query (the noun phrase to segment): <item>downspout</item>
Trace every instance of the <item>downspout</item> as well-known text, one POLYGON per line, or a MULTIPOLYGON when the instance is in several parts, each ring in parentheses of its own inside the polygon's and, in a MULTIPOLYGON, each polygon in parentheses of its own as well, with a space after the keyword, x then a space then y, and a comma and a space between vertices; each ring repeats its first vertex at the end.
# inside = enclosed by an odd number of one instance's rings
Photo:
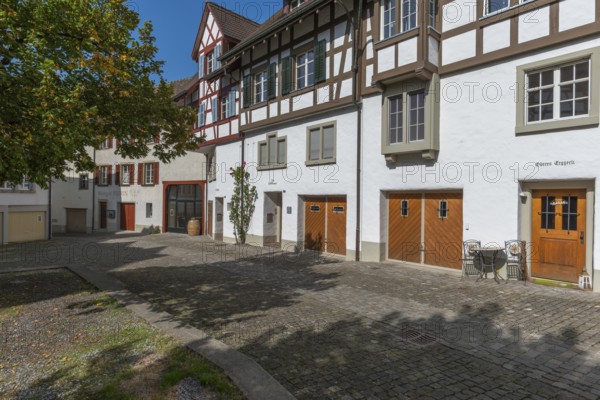
MULTIPOLYGON (((244 177, 245 171, 244 167, 245 151, 245 136, 243 132, 239 132, 242 138, 241 145, 241 164, 240 169, 241 167, 242 176, 240 182, 240 216, 239 214, 240 222, 240 226, 242 226, 243 222, 242 214, 244 209, 244 177)), ((244 232, 244 245, 246 242, 247 236, 247 232, 244 232)))
POLYGON ((51 177, 49 181, 48 198, 48 240, 52 240, 52 179, 51 177))
POLYGON ((362 103, 358 93, 361 83, 358 79, 359 73, 358 63, 359 59, 358 51, 359 47, 358 44, 362 42, 362 26, 363 0, 358 0, 359 4, 357 17, 358 23, 358 27, 355 26, 356 37, 353 41, 353 77, 354 81, 353 90, 353 101, 357 109, 357 159, 356 182, 356 228, 355 261, 360 261, 361 224, 361 185, 362 139, 362 103))

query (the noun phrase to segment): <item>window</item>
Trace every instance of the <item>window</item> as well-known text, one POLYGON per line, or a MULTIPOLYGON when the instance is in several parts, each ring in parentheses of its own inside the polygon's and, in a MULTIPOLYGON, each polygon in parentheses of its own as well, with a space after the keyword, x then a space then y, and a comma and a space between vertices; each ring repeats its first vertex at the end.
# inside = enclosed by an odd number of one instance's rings
POLYGON ((448 214, 448 202, 445 200, 441 200, 439 203, 438 213, 438 217, 441 219, 443 219, 447 218, 448 214))
POLYGON ((309 127, 307 130, 307 165, 327 163, 334 163, 336 160, 336 153, 335 149, 336 143, 336 127, 334 123, 316 127, 309 127))
POLYGON ((79 177, 79 190, 88 190, 89 188, 89 176, 86 172, 85 174, 80 174, 79 177))
POLYGON ((131 180, 131 176, 133 167, 130 165, 124 164, 126 165, 121 165, 121 185, 129 185, 131 180))
POLYGON ((426 82, 415 80, 404 81, 394 85, 388 85, 383 95, 382 130, 382 152, 388 162, 395 162, 397 154, 406 153, 420 153, 424 159, 434 159, 439 148, 439 91, 433 90, 439 82, 439 76, 434 74, 430 82, 426 82))
POLYGON ((201 127, 205 125, 206 116, 205 107, 205 103, 201 103, 199 106, 198 117, 198 126, 201 127))
POLYGON ((144 165, 144 179, 143 181, 145 185, 153 185, 154 183, 154 164, 152 163, 147 163, 145 164, 144 165))
POLYGON ((437 0, 429 0, 428 3, 428 25, 431 27, 436 28, 437 5, 437 0))
POLYGON ((301 54, 296 57, 296 88, 299 89, 305 88, 314 85, 314 51, 312 50, 305 53, 301 54))
POLYGON ((227 118, 229 115, 229 97, 227 96, 223 96, 225 97, 221 97, 220 101, 220 105, 221 119, 227 118))
POLYGON ((576 52, 517 67, 517 86, 522 90, 517 98, 516 121, 516 134, 572 129, 579 127, 583 128, 597 126, 600 122, 598 102, 600 95, 598 85, 591 85, 594 78, 593 74, 600 63, 600 47, 576 52))
MULTIPOLYGON (((486 0, 485 9, 484 15, 485 14, 486 15, 495 13, 503 10, 509 8, 510 4, 510 0, 486 0)), ((519 1, 522 3, 523 1, 524 0, 519 1)))
POLYGON ((417 0, 385 0, 383 3, 383 27, 382 38, 386 39, 396 34, 411 30, 417 27, 417 0), (400 25, 398 27, 398 21, 400 21, 400 25))
POLYGON ((396 0, 385 0, 384 5, 384 26, 383 24, 384 31, 383 38, 385 39, 390 37, 394 35, 396 30, 395 28, 396 8, 396 0))
POLYGON ((409 204, 408 200, 402 200, 401 203, 401 216, 404 217, 408 217, 409 213, 409 204))
POLYGON ((211 52, 207 54, 206 58, 206 62, 207 66, 206 65, 207 70, 207 74, 209 74, 213 72, 214 68, 214 54, 215 53, 211 52))
POLYGON ((146 203, 146 218, 151 218, 153 213, 153 204, 151 203, 146 203))
POLYGON ((109 167, 107 166, 101 166, 99 170, 100 175, 99 176, 99 185, 108 185, 109 167))
POLYGON ((146 140, 146 143, 149 144, 155 144, 157 142, 157 138, 151 135, 149 135, 146 140))
POLYGON ((100 148, 101 149, 106 149, 110 148, 111 142, 110 144, 111 140, 108 138, 107 138, 101 143, 100 148))
POLYGON ((266 168, 270 168, 285 167, 287 160, 287 148, 286 137, 278 137, 277 134, 270 134, 265 141, 259 142, 259 167, 266 168))
POLYGON ((389 143, 402 143, 403 139, 403 95, 392 97, 389 100, 389 143))
POLYGON ((586 60, 582 62, 567 65, 544 71, 528 73, 526 90, 527 94, 527 122, 529 123, 588 115, 590 103, 590 61, 586 60))
POLYGON ((255 91, 255 103, 260 103, 267 100, 267 71, 265 70, 255 75, 254 87, 255 91))
POLYGON ((291 0, 290 5, 290 10, 292 10, 298 7, 303 4, 306 0, 291 0))
POLYGON ((552 196, 542 196, 541 200, 542 204, 541 211, 541 229, 555 229, 555 223, 556 201, 556 197, 552 196))
POLYGON ((573 231, 577 231, 577 227, 578 207, 577 209, 578 197, 576 196, 563 196, 562 201, 562 230, 573 231))

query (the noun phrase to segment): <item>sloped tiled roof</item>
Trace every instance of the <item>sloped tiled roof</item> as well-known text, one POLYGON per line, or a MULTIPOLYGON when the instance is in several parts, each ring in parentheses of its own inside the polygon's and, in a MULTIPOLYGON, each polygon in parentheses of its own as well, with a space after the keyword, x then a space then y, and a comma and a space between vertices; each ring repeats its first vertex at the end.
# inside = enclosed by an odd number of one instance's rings
POLYGON ((173 81, 168 83, 173 89, 174 94, 172 95, 175 99, 180 96, 188 90, 198 79, 196 74, 192 75, 194 76, 173 81))
POLYGON ((237 13, 212 2, 207 2, 207 6, 216 20, 219 27, 224 35, 233 39, 240 41, 246 38, 256 30, 259 24, 237 13))

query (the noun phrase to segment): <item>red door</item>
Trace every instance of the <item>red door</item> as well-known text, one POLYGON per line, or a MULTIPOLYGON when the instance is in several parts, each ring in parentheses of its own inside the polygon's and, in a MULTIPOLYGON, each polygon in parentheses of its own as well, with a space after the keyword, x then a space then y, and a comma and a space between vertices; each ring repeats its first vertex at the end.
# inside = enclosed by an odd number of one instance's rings
POLYGON ((135 204, 131 203, 121 203, 121 227, 120 225, 121 230, 134 231, 135 229, 135 204))

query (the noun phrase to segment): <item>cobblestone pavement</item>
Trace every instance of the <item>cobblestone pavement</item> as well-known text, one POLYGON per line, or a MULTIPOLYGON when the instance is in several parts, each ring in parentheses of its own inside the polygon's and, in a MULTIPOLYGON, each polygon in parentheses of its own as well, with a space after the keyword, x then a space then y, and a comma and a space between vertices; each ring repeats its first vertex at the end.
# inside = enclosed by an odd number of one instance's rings
POLYGON ((219 244, 205 238, 168 234, 143 236, 130 235, 59 237, 50 243, 0 258, 0 269, 75 263, 82 263, 108 272, 126 284, 129 289, 177 318, 181 323, 194 325, 255 359, 299 399, 495 398, 600 398, 600 296, 592 293, 512 282, 498 285, 492 280, 476 282, 449 272, 389 263, 358 263, 312 254, 295 255, 262 248, 219 244))

